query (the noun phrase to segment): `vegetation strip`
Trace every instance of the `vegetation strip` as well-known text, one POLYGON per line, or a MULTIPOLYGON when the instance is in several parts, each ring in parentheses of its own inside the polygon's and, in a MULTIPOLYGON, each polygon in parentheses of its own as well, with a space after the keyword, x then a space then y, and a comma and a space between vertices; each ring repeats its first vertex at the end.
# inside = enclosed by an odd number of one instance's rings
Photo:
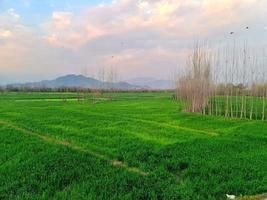
POLYGON ((182 126, 177 125, 173 125, 166 123, 161 123, 163 122, 159 123, 151 120, 147 120, 132 118, 128 118, 128 119, 140 122, 153 124, 153 125, 166 127, 178 129, 186 131, 188 131, 192 132, 205 134, 213 136, 217 136, 220 134, 215 132, 210 131, 195 129, 190 128, 182 126))
POLYGON ((111 160, 106 156, 90 150, 86 149, 83 148, 77 145, 71 144, 70 142, 66 141, 59 140, 52 137, 46 136, 40 134, 26 129, 15 125, 9 122, 0 120, 0 124, 9 127, 13 129, 21 132, 28 135, 37 137, 42 140, 47 142, 59 145, 62 145, 77 151, 90 154, 100 159, 102 159, 108 161, 113 167, 122 168, 128 171, 129 172, 138 174, 142 176, 146 176, 150 174, 147 172, 145 172, 140 169, 136 167, 130 167, 125 163, 121 161, 115 160, 111 160))
MULTIPOLYGON (((124 117, 124 118, 132 121, 145 123, 154 125, 160 127, 166 127, 171 128, 178 129, 186 131, 194 132, 195 133, 199 133, 212 136, 218 136, 219 134, 219 133, 211 131, 205 130, 201 130, 193 128, 189 128, 184 126, 168 124, 169 123, 159 122, 155 121, 146 119, 140 119, 133 117, 124 117)), ((92 114, 105 117, 109 116, 110 117, 114 117, 114 115, 110 115, 105 113, 106 114, 98 113, 94 113, 92 114)), ((121 115, 120 116, 121 118, 121 115)))
POLYGON ((253 196, 246 196, 237 198, 237 200, 266 200, 267 198, 267 193, 265 194, 253 196))
MULTIPOLYGON (((170 128, 179 129, 185 131, 193 132, 195 133, 199 133, 212 136, 217 136, 221 134, 213 131, 203 130, 201 130, 193 128, 189 128, 184 126, 168 124, 169 123, 159 122, 155 121, 146 119, 140 119, 133 117, 124 117, 124 118, 132 121, 145 123, 154 125, 160 127, 166 127, 170 128)), ((95 115, 99 116, 108 117, 106 116, 113 117, 114 119, 114 115, 110 115, 105 113, 106 114, 98 113, 92 113, 95 115)), ((241 126, 235 126, 237 127, 233 127, 233 128, 237 128, 241 126)), ((79 111, 78 113, 80 113, 79 111)), ((120 116, 121 118, 121 115, 120 116)))

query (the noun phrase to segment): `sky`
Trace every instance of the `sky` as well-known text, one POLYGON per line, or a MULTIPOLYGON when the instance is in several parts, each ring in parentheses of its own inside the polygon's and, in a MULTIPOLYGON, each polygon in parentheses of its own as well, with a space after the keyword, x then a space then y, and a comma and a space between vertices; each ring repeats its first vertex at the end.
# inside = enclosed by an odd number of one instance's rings
POLYGON ((105 0, 0 0, 0 84, 34 81, 49 79, 68 74, 83 74, 89 76, 96 77, 102 69, 107 71, 115 68, 121 80, 125 80, 140 77, 153 77, 159 79, 167 79, 184 64, 194 42, 199 40, 208 41, 213 44, 217 44, 226 42, 247 40, 255 46, 261 47, 267 45, 267 0, 105 0))

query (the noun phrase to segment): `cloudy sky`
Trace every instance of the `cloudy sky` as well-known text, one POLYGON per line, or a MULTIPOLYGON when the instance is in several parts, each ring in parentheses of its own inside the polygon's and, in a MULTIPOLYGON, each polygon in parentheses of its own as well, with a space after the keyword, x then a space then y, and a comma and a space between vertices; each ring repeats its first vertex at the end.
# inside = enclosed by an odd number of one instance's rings
POLYGON ((167 78, 182 65, 195 40, 209 40, 212 44, 234 40, 247 40, 256 45, 267 44, 267 0, 112 0, 0 0, 0 84, 25 81, 34 81, 44 79, 51 79, 58 76, 72 73, 77 74, 85 74, 96 77, 100 69, 116 68, 122 80, 139 77, 146 77, 167 78), (249 30, 244 29, 249 25, 249 30), (228 34, 233 31, 233 35, 228 34))

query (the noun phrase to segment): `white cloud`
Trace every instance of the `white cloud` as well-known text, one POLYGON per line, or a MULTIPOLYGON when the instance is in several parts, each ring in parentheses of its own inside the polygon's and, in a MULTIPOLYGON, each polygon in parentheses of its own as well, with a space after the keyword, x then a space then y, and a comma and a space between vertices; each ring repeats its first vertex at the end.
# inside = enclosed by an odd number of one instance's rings
POLYGON ((20 15, 16 13, 15 9, 14 8, 10 8, 7 12, 8 15, 14 20, 19 20, 20 19, 20 15))
POLYGON ((73 13, 69 12, 54 12, 52 15, 52 20, 53 26, 56 30, 60 30, 64 31, 65 29, 69 28, 70 24, 71 26, 72 21, 73 13))
MULTIPOLYGON (((62 12, 55 12, 51 15, 49 20, 40 25, 40 30, 25 26, 20 16, 14 9, 10 9, 0 15, 0 73, 17 73, 17 77, 24 75, 28 77, 41 73, 45 75, 72 73, 79 72, 81 68, 88 67, 88 72, 97 73, 98 66, 113 66, 118 68, 125 78, 135 76, 151 75, 156 76, 168 76, 168 71, 174 69, 184 58, 188 48, 195 39, 211 39, 215 38, 226 39, 231 30, 241 35, 244 26, 252 26, 249 32, 250 37, 256 40, 262 38, 266 39, 265 33, 259 33, 253 30, 253 26, 260 26, 260 31, 264 25, 267 6, 267 0, 207 0, 203 1, 195 0, 118 0, 113 2, 90 7, 80 13, 62 12), (16 54, 16 60, 12 59, 16 54)), ((43 79, 41 76, 35 79, 43 79)))
POLYGON ((12 36, 12 32, 9 30, 0 30, 0 38, 7 38, 12 36))
POLYGON ((5 82, 7 80, 17 82, 17 81, 36 80, 47 78, 47 76, 55 75, 62 71, 71 72, 68 67, 74 66, 74 58, 66 50, 62 50, 51 47, 42 37, 42 34, 34 28, 24 25, 15 10, 8 10, 0 15, 0 71, 1 77, 0 84, 5 82))
POLYGON ((89 8, 87 12, 75 17, 74 21, 72 13, 54 13, 50 23, 51 26, 49 40, 56 35, 59 39, 56 44, 67 47, 66 44, 71 42, 70 48, 75 48, 76 45, 80 46, 100 37, 112 35, 117 35, 132 34, 130 33, 137 30, 146 34, 147 30, 156 32, 160 32, 163 37, 189 38, 196 37, 208 37, 217 34, 221 32, 226 33, 244 23, 257 19, 257 16, 262 13, 267 6, 266 2, 262 0, 238 0, 234 1, 230 0, 208 0, 204 1, 194 0, 185 1, 169 0, 117 0, 110 4, 106 4, 89 8), (65 33, 59 32, 62 28, 65 33))
POLYGON ((80 47, 82 45, 95 38, 104 34, 101 29, 96 26, 94 26, 89 23, 82 22, 80 18, 74 20, 74 18, 73 13, 67 12, 54 12, 52 15, 51 19, 43 25, 44 29, 48 36, 46 38, 49 43, 54 46, 59 47, 65 48, 76 49, 80 47))

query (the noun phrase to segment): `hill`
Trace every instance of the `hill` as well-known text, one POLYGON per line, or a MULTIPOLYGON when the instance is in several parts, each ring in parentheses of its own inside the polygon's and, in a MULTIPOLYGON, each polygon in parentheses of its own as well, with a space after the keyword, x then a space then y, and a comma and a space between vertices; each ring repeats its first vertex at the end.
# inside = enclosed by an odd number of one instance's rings
POLYGON ((163 89, 161 90, 168 89, 172 89, 173 87, 172 81, 168 80, 163 80, 152 78, 137 78, 133 79, 127 80, 125 81, 128 82, 128 83, 142 87, 144 86, 148 88, 155 89, 163 89))
POLYGON ((20 87, 41 88, 52 88, 69 87, 88 88, 92 88, 92 89, 96 88, 100 88, 107 89, 112 88, 125 90, 134 89, 140 89, 143 87, 139 86, 133 85, 126 82, 117 82, 113 83, 109 82, 103 82, 93 78, 84 76, 83 75, 79 75, 69 74, 71 75, 62 76, 57 78, 53 80, 45 80, 37 82, 19 83, 13 84, 9 84, 8 87, 20 87))

